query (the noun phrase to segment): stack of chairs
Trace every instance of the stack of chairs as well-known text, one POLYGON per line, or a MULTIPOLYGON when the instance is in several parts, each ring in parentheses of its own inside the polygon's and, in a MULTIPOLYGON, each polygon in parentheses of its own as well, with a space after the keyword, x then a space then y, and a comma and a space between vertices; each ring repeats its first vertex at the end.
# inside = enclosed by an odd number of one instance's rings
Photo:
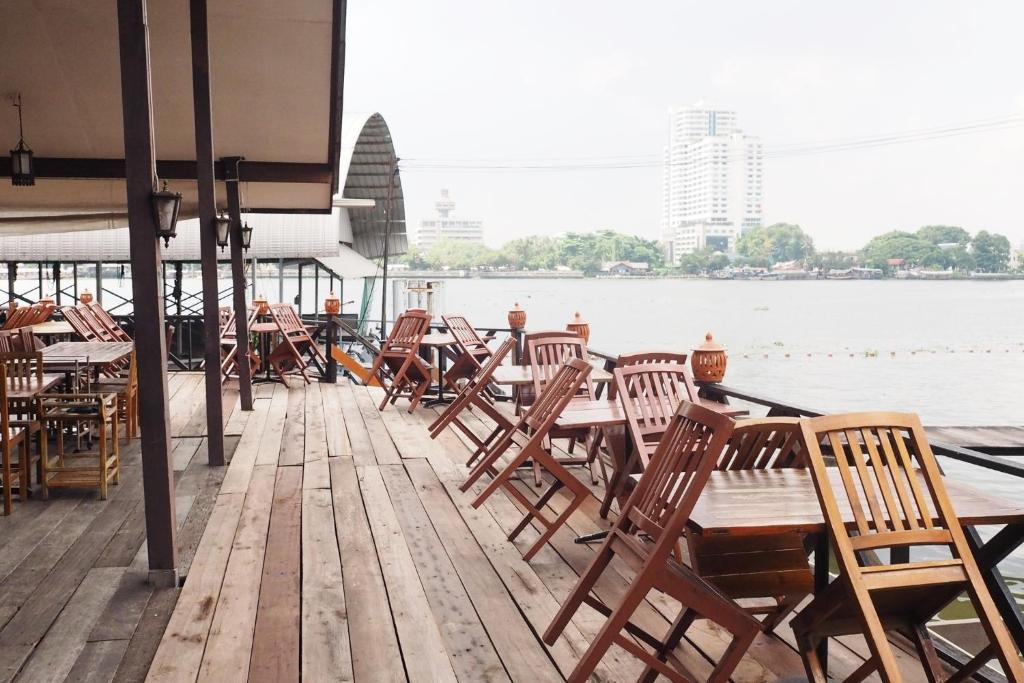
POLYGON ((289 304, 280 303, 269 305, 270 316, 277 326, 281 339, 275 348, 271 350, 267 360, 283 383, 287 384, 286 374, 299 373, 307 385, 311 382, 306 372, 309 363, 306 358, 307 354, 312 358, 324 364, 328 361, 326 357, 314 340, 293 307, 289 304))
POLYGON ((399 316, 387 340, 375 359, 370 371, 370 376, 376 378, 384 388, 385 394, 379 406, 380 411, 384 409, 388 403, 395 403, 399 397, 407 397, 410 402, 408 410, 411 414, 429 387, 431 379, 431 368, 419 355, 420 344, 430 326, 431 318, 427 312, 421 309, 409 309, 399 316))
POLYGON ((471 378, 477 374, 490 357, 492 353, 486 342, 465 318, 461 316, 446 316, 441 317, 449 332, 455 340, 459 353, 455 361, 445 374, 443 378, 444 383, 455 391, 459 391, 458 381, 471 378))
MULTIPOLYGON (((220 367, 222 382, 238 371, 238 344, 236 320, 233 309, 223 306, 220 310, 220 347, 221 363, 220 367)), ((246 329, 250 329, 258 317, 258 309, 250 307, 247 311, 247 324, 246 329)), ((261 362, 259 356, 252 350, 249 355, 251 372, 257 371, 261 362)))
POLYGON ((46 302, 39 302, 27 307, 19 307, 11 310, 7 318, 2 327, 3 330, 12 330, 42 323, 48 320, 54 312, 55 307, 52 303, 46 302))

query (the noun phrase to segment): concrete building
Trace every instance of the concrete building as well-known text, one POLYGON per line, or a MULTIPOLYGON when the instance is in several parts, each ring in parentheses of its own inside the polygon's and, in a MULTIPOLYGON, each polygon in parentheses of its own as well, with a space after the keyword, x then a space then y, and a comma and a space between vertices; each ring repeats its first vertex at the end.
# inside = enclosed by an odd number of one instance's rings
POLYGON ((421 220, 417 234, 417 245, 422 251, 426 251, 437 242, 443 239, 447 239, 483 243, 483 222, 479 220, 462 219, 455 216, 455 203, 451 198, 447 189, 441 189, 441 199, 435 203, 436 214, 433 218, 421 220))
POLYGON ((680 256, 704 248, 732 252, 741 233, 762 224, 763 152, 759 138, 743 134, 735 112, 698 105, 670 110, 670 141, 664 155, 662 231, 668 259, 677 263, 680 256))

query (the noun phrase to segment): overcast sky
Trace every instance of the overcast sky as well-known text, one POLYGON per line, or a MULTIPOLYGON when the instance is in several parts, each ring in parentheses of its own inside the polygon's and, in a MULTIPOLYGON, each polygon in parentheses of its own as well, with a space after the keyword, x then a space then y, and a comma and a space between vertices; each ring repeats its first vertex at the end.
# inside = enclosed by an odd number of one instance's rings
MULTIPOLYGON (((349 0, 345 109, 381 112, 389 123, 400 157, 410 160, 402 178, 410 227, 430 213, 442 187, 450 188, 460 216, 485 220, 487 242, 498 244, 517 236, 609 228, 657 238, 661 203, 661 167, 627 169, 513 171, 415 170, 415 162, 495 160, 515 165, 596 157, 658 157, 668 139, 668 108, 698 101, 737 111, 744 132, 762 137, 766 150, 796 143, 856 139, 1024 114, 1024 2, 880 1, 849 3, 783 1, 722 2, 565 0, 349 0)), ((1000 130, 869 149, 766 160, 765 222, 798 222, 822 248, 855 248, 878 232, 941 223, 1008 233, 1015 245, 1024 239, 1024 124, 1000 130)))

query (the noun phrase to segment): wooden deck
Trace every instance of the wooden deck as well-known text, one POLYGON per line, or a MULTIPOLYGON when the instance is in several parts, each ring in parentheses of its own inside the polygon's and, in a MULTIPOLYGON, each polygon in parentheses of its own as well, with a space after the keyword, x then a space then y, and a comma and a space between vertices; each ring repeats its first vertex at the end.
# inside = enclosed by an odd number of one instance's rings
MULTIPOLYGON (((152 681, 329 681, 563 681, 602 623, 595 611, 583 610, 552 649, 538 639, 595 550, 572 542, 576 535, 597 530, 598 499, 592 499, 530 564, 505 537, 521 516, 512 501, 499 492, 477 511, 468 504, 476 492, 458 492, 466 471, 467 445, 450 431, 432 442, 425 431, 434 411, 376 410, 378 390, 345 383, 302 386, 260 385, 253 413, 233 410, 234 397, 228 396, 229 467, 207 468, 202 447, 203 396, 200 376, 177 374, 172 408, 183 558, 188 573, 183 588, 155 591, 145 586, 137 445, 126 453, 123 483, 105 504, 89 494, 63 492, 57 500, 17 507, 15 516, 0 521, 0 624, 0 680, 8 680, 20 669, 19 680, 141 680, 148 669, 152 681)), ((776 636, 760 635, 733 679, 739 683, 803 678, 803 670, 786 627, 776 636)), ((707 672, 726 644, 715 627, 699 623, 674 654, 694 670, 707 672)), ((853 637, 831 645, 833 673, 848 676, 863 660, 864 642, 853 637)), ((636 662, 622 651, 612 651, 597 673, 600 681, 632 681, 640 673, 636 662)), ((676 612, 668 598, 652 597, 641 617, 649 629, 664 629, 676 612)), ((614 599, 626 586, 629 570, 619 567, 600 584, 605 599, 614 599)), ((910 655, 901 652, 908 681, 924 680, 910 655)), ((516 543, 526 548, 535 537, 530 529, 516 543)), ((532 483, 522 483, 522 491, 538 495, 532 483)))

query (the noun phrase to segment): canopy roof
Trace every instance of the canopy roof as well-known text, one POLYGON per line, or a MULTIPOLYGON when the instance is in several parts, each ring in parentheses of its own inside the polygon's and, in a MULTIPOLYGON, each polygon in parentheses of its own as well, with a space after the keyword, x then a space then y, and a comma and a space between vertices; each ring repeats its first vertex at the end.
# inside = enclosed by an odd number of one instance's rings
MULTIPOLYGON (((208 0, 214 149, 217 158, 244 157, 240 172, 244 210, 264 212, 331 212, 331 198, 338 190, 344 31, 342 0, 208 0)), ((116 3, 109 0, 39 0, 0 3, 0 39, 5 57, 0 61, 0 96, 22 93, 25 140, 36 155, 36 186, 19 188, 0 180, 0 232, 55 231, 54 221, 63 221, 62 230, 119 227, 126 224, 122 111, 116 3)), ((149 3, 154 128, 158 176, 183 195, 182 217, 197 215, 189 0, 162 0, 149 3)), ((17 110, 6 102, 0 108, 0 141, 13 148, 18 142, 17 110)), ((0 179, 10 176, 10 158, 0 156, 0 179)), ((224 183, 218 183, 218 204, 224 206, 224 183)), ((217 179, 224 178, 224 165, 217 163, 217 179)))

